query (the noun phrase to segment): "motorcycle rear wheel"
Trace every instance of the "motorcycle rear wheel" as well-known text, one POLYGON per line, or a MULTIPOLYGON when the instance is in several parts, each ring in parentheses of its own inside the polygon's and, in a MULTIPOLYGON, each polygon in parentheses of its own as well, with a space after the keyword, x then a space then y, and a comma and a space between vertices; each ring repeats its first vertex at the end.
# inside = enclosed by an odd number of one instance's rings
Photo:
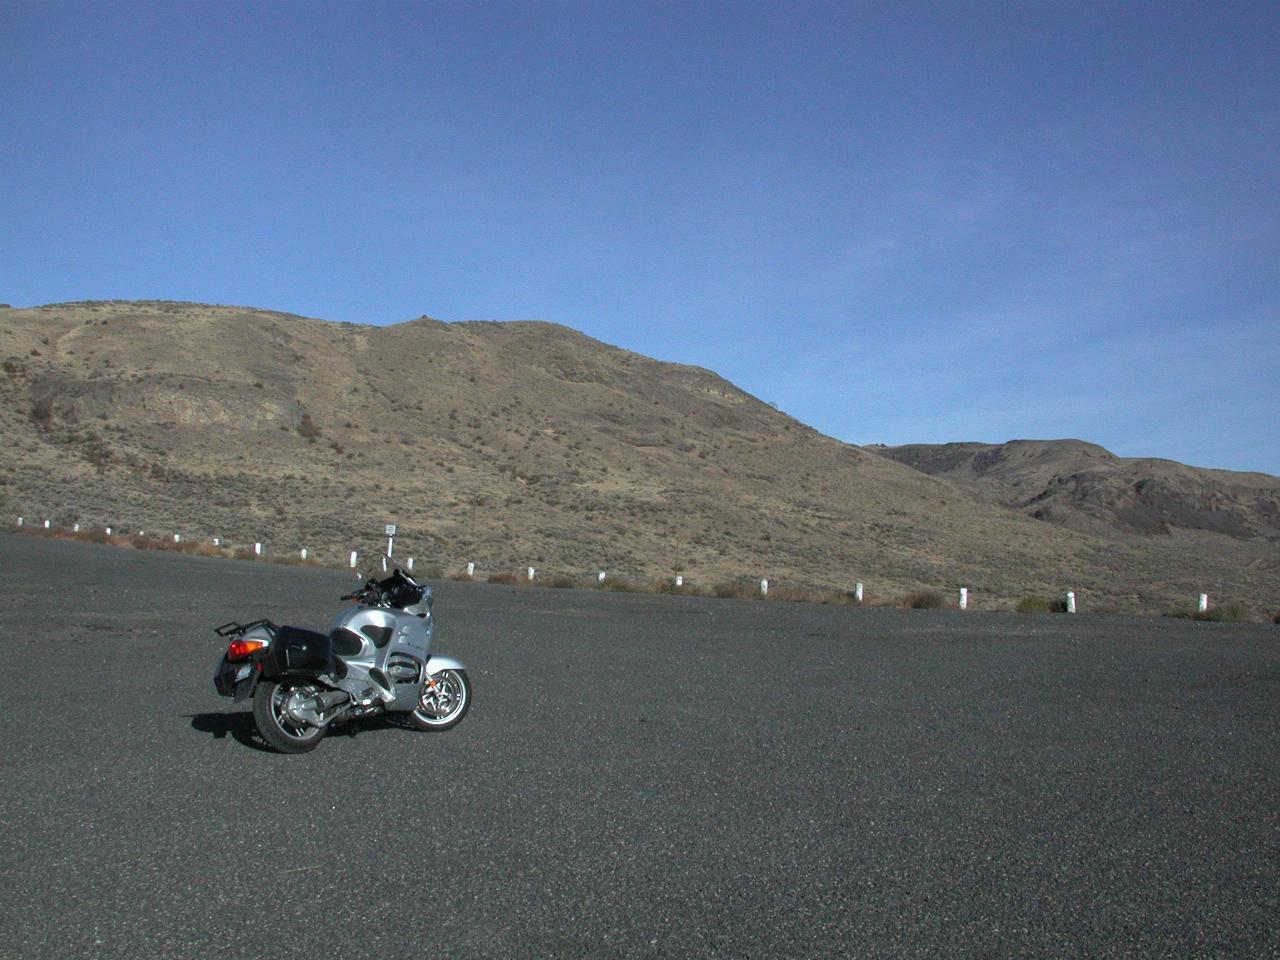
POLYGON ((443 731, 456 726, 468 712, 471 702, 471 683, 465 671, 448 669, 431 676, 421 689, 418 706, 408 716, 411 723, 419 729, 429 731, 443 731))
POLYGON ((289 697, 298 687, 292 684, 263 680, 258 683, 253 695, 253 714, 257 730, 270 747, 281 753, 290 754, 304 753, 314 749, 325 736, 328 727, 317 727, 306 724, 298 725, 285 714, 284 707, 289 697))

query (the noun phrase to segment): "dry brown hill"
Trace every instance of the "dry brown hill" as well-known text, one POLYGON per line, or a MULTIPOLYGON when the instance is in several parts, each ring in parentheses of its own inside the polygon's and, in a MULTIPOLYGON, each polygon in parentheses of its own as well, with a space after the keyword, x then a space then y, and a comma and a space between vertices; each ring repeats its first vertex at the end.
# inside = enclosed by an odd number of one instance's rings
POLYGON ((961 486, 982 498, 1021 511, 1034 518, 1099 535, 1128 534, 1171 536, 1175 530, 1213 533, 1244 541, 1260 541, 1280 549, 1280 478, 1264 474, 1202 469, 1163 459, 1118 457, 1100 446, 1076 440, 1016 440, 1001 444, 961 443, 866 448, 961 486))
POLYGON ((1087 605, 1151 610, 1185 603, 1200 589, 1268 609, 1280 607, 1275 547, 1198 530, 1164 537, 1102 537, 1036 521, 911 467, 818 434, 705 370, 655 361, 547 323, 443 323, 425 318, 388 327, 358 326, 245 308, 162 302, 92 302, 0 311, 1 491, 7 513, 267 543, 268 551, 306 547, 331 559, 374 548, 384 522, 400 524, 400 548, 448 569, 473 559, 484 572, 525 566, 586 578, 603 568, 615 575, 668 576, 678 568, 699 583, 760 577, 847 589, 863 580, 871 597, 889 598, 916 587, 969 587, 978 606, 1006 605, 1021 595, 1075 589, 1087 605))

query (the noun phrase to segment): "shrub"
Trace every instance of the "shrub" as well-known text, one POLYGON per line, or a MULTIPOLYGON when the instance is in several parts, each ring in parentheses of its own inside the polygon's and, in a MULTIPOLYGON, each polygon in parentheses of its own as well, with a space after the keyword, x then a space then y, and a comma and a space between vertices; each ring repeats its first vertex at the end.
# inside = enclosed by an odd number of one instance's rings
POLYGON ((633 581, 622 579, 608 578, 600 587, 611 592, 628 593, 639 593, 646 592, 644 586, 633 581))
POLYGON ((810 603, 816 602, 821 598, 817 594, 803 587, 792 585, 771 585, 767 596, 767 600, 776 601, 810 603))
POLYGON ((688 596, 706 596, 707 592, 702 588, 691 582, 687 581, 677 586, 672 578, 662 578, 653 581, 647 588, 647 592, 671 595, 688 596))
POLYGON ((42 398, 34 401, 32 404, 29 415, 32 422, 40 427, 46 427, 50 424, 53 412, 53 404, 51 399, 47 398, 42 398))
POLYGON ((1250 611, 1244 604, 1233 602, 1214 607, 1203 613, 1198 613, 1196 619, 1214 622, 1239 623, 1251 621, 1250 611))
POLYGON ((320 430, 316 426, 309 413, 303 413, 299 424, 297 430, 300 435, 309 440, 313 440, 321 436, 320 430))
POLYGON ((920 590, 911 593, 902 598, 901 606, 910 609, 945 609, 950 606, 939 592, 932 590, 920 590))
POLYGON ((1187 609, 1172 611, 1167 616, 1203 622, 1242 623, 1251 621, 1250 611, 1245 605, 1237 602, 1232 602, 1212 607, 1206 611, 1194 611, 1187 609))
POLYGON ((1018 613, 1031 614, 1063 613, 1067 612, 1067 606, 1065 598, 1050 598, 1038 596, 1028 596, 1021 599, 1015 608, 1018 613))
POLYGON ((486 579, 488 583, 495 584, 515 585, 520 581, 514 573, 504 572, 490 574, 486 579))
POLYGON ((750 598, 757 595, 757 591, 743 583, 732 581, 724 581, 713 585, 712 590, 715 597, 724 599, 733 598, 750 598))

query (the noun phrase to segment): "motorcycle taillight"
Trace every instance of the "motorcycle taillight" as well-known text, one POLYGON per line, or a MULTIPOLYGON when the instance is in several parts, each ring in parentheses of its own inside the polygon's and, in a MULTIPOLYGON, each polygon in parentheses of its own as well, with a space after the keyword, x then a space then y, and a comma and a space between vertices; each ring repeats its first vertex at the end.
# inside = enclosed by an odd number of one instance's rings
POLYGON ((229 662, 237 662, 247 659, 253 654, 267 647, 268 642, 258 639, 239 638, 231 642, 227 648, 226 657, 229 662))

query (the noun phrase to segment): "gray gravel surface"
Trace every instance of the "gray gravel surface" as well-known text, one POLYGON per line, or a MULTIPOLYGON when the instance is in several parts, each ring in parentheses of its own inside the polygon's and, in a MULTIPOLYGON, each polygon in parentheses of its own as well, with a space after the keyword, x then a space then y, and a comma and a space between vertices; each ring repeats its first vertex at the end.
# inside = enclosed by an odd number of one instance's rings
POLYGON ((467 662, 476 687, 473 710, 457 729, 436 735, 376 721, 330 737, 308 756, 267 753, 253 733, 249 711, 215 695, 210 678, 222 646, 210 628, 229 619, 261 616, 321 629, 355 579, 340 573, 0 536, 0 693, 7 708, 0 734, 0 955, 7 957, 1280 957, 1280 653, 1277 628, 1138 619, 858 609, 437 583, 438 648, 467 662))

